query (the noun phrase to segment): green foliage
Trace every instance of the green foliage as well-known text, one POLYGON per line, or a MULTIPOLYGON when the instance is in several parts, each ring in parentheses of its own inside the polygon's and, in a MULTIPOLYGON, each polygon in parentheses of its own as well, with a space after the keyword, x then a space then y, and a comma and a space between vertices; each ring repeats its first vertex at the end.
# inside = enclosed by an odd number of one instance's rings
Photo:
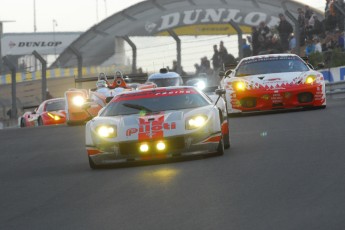
POLYGON ((345 53, 339 49, 335 49, 333 50, 321 53, 317 52, 318 53, 314 53, 309 56, 309 63, 311 63, 314 67, 318 66, 319 63, 323 63, 325 64, 325 68, 330 68, 334 67, 345 66, 345 53))

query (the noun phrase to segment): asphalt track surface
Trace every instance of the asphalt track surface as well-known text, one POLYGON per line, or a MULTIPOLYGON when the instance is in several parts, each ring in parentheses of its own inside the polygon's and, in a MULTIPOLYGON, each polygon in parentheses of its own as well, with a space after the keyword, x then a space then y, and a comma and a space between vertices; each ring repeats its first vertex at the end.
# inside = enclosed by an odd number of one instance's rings
POLYGON ((6 230, 101 229, 147 229, 151 230, 174 229, 185 229, 290 230, 345 229, 345 100, 329 100, 327 109, 265 114, 230 118, 231 139, 232 145, 224 156, 165 163, 93 170, 89 168, 84 145, 84 126, 75 127, 59 126, 0 130, 1 153, 0 158, 0 230, 6 230))

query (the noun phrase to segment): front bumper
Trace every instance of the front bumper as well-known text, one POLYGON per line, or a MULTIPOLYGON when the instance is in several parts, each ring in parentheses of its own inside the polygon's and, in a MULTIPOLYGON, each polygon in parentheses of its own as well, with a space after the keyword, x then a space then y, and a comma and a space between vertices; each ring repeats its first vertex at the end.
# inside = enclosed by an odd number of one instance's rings
MULTIPOLYGON (((166 138, 162 141, 166 143, 167 148, 163 151, 158 151, 153 149, 147 153, 141 153, 139 150, 139 145, 144 142, 132 141, 116 143, 100 146, 86 146, 87 153, 91 160, 97 165, 104 165, 124 162, 141 161, 148 161, 165 159, 196 155, 206 155, 217 152, 218 145, 221 138, 221 132, 219 132, 208 136, 195 134, 191 135, 178 136, 166 138)), ((145 141, 149 146, 154 147, 157 142, 162 140, 145 141)))
POLYGON ((325 88, 324 84, 315 84, 311 85, 302 85, 299 87, 294 87, 282 89, 260 89, 240 91, 235 91, 229 90, 226 95, 228 103, 228 112, 231 113, 241 112, 262 111, 278 109, 289 109, 301 107, 316 106, 321 106, 326 105, 326 99, 325 88))

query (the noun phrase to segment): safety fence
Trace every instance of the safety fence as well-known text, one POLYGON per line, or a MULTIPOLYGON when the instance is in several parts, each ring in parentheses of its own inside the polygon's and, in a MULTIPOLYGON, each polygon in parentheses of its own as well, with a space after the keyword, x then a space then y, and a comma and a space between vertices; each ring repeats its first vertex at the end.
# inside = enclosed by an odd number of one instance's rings
MULTIPOLYGON (((101 72, 107 73, 115 73, 115 71, 120 70, 124 72, 128 72, 130 68, 126 66, 117 66, 113 65, 111 66, 105 66, 87 67, 83 67, 82 70, 82 75, 85 76, 99 76, 97 75, 101 72)), ((47 69, 46 75, 47 79, 52 78, 66 77, 77 76, 78 74, 78 68, 56 68, 54 69, 47 69)), ((38 80, 42 78, 42 72, 40 71, 37 71, 33 72, 17 72, 16 75, 16 83, 30 81, 34 80, 38 80)), ((7 74, 0 75, 0 85, 3 84, 10 84, 11 82, 11 73, 7 74)))
POLYGON ((334 95, 345 94, 345 81, 337 81, 339 82, 326 83, 326 94, 329 95, 334 95))

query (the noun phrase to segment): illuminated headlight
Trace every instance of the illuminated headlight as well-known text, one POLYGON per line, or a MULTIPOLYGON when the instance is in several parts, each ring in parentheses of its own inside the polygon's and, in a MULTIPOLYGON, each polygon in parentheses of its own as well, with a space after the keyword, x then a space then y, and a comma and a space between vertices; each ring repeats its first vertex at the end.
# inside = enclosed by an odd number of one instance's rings
POLYGON ((48 113, 49 118, 50 117, 56 121, 60 120, 61 118, 57 115, 53 115, 55 114, 48 113))
POLYGON ((112 138, 117 136, 117 131, 115 126, 101 125, 103 126, 99 126, 96 130, 97 133, 100 137, 105 138, 112 138))
POLYGON ((196 84, 197 88, 201 90, 205 89, 206 85, 204 81, 198 81, 196 84))
POLYGON ((205 125, 207 120, 207 117, 202 115, 200 115, 198 116, 192 117, 187 119, 186 122, 186 129, 194 129, 199 128, 205 125))
POLYGON ((81 96, 77 96, 73 97, 72 101, 75 106, 77 106, 81 107, 85 102, 85 98, 84 98, 81 96))
POLYGON ((140 152, 144 153, 148 152, 149 148, 148 144, 144 143, 143 143, 141 144, 140 144, 139 148, 140 152))
POLYGON ((316 77, 311 75, 307 77, 305 82, 308 84, 312 84, 316 79, 316 77))
POLYGON ((244 91, 246 88, 246 83, 242 81, 236 81, 232 83, 233 89, 237 90, 238 91, 244 91))
POLYGON ((158 142, 156 145, 157 150, 161 151, 165 150, 166 146, 164 142, 158 142))

